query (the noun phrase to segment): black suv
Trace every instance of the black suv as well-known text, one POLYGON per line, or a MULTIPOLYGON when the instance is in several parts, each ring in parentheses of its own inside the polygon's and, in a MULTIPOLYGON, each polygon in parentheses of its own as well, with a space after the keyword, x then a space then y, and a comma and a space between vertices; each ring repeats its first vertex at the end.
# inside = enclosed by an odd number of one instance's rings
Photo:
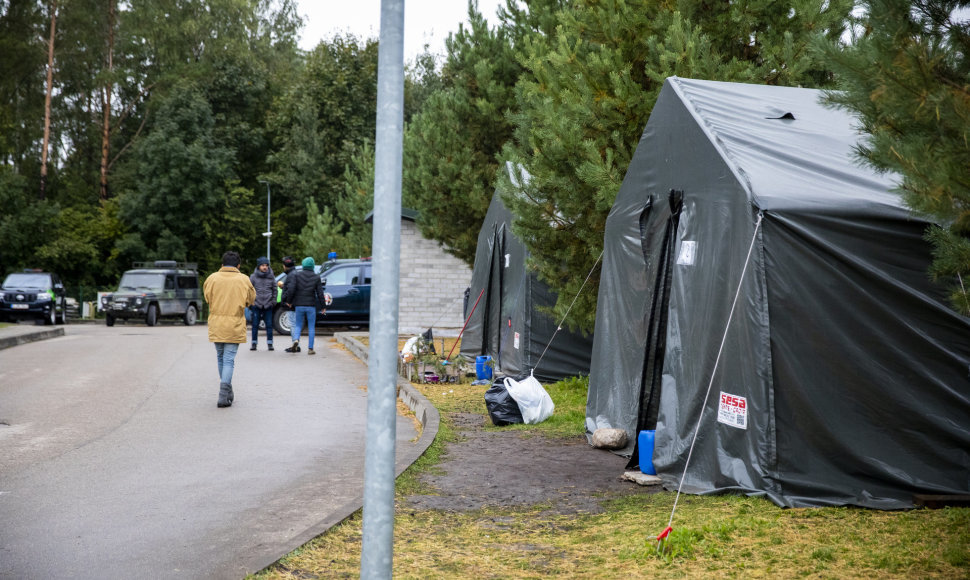
MULTIPOLYGON (((322 264, 320 270, 320 277, 323 284, 326 301, 326 315, 317 314, 316 326, 364 326, 369 325, 372 264, 370 258, 333 260, 322 264)), ((274 328, 277 333, 289 335, 292 328, 292 311, 287 310, 284 304, 277 304, 274 314, 274 328)), ((285 281, 285 274, 278 276, 278 281, 285 281)))
POLYGON ((34 319, 48 325, 66 323, 66 293, 63 283, 57 274, 34 269, 28 269, 21 272, 8 275, 0 288, 0 320, 9 321, 17 321, 27 319, 34 319))
POLYGON ((126 271, 122 277, 117 291, 112 294, 104 295, 101 300, 103 310, 106 312, 106 326, 113 326, 117 319, 142 319, 150 326, 155 326, 161 317, 181 318, 186 325, 194 325, 197 321, 203 300, 199 282, 196 264, 171 261, 156 261, 152 263, 134 263, 134 269, 126 271))

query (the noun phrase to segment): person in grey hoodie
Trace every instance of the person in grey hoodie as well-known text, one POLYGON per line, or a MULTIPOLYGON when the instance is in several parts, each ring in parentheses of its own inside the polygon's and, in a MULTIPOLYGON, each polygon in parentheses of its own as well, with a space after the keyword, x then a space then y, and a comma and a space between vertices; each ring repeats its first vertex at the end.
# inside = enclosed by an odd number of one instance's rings
POLYGON ((256 291, 256 297, 251 309, 252 337, 250 350, 257 350, 257 340, 260 321, 264 321, 265 325, 268 350, 273 351, 273 315, 277 294, 277 287, 274 274, 267 257, 260 257, 257 261, 257 268, 249 278, 256 291))

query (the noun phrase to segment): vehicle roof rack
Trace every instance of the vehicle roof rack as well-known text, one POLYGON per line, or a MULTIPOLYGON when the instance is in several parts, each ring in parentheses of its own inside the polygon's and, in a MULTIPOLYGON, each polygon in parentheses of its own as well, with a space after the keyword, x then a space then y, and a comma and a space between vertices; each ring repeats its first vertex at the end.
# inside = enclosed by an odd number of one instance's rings
POLYGON ((188 262, 178 262, 174 260, 156 260, 152 262, 133 262, 132 268, 150 269, 165 268, 176 269, 197 270, 199 264, 188 262))

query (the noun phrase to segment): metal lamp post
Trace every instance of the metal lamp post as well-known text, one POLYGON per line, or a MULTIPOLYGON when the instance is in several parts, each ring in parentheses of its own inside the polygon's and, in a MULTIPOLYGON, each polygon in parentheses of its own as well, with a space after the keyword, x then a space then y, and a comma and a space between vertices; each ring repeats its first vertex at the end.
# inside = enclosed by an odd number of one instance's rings
POLYGON ((267 259, 271 259, 270 252, 270 239, 272 234, 271 227, 271 215, 270 211, 271 197, 271 187, 269 181, 260 180, 259 182, 267 184, 267 226, 266 230, 263 234, 267 239, 267 246, 266 255, 267 259))
POLYGON ((397 354, 402 174, 404 69, 403 62, 404 0, 382 0, 378 68, 375 157, 373 240, 373 279, 371 299, 370 356, 369 370, 361 566, 361 580, 391 580, 392 574, 395 463, 397 354))

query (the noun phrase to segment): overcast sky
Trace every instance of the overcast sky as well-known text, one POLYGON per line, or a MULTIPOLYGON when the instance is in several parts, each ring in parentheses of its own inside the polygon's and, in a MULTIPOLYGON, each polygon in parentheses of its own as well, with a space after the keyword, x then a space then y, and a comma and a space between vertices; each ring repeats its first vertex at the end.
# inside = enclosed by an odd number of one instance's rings
MULTIPOLYGON (((307 51, 314 48, 321 39, 332 37, 336 33, 350 32, 364 38, 370 37, 379 38, 381 0, 297 0, 300 14, 305 19, 300 46, 307 51)), ((467 22, 467 0, 405 0, 405 25, 404 51, 405 61, 412 61, 422 50, 424 44, 428 44, 433 52, 444 54, 444 42, 450 32, 456 31, 460 22, 467 22)), ((479 9, 491 25, 497 24, 496 11, 499 6, 504 4, 504 0, 479 0, 479 9)))

